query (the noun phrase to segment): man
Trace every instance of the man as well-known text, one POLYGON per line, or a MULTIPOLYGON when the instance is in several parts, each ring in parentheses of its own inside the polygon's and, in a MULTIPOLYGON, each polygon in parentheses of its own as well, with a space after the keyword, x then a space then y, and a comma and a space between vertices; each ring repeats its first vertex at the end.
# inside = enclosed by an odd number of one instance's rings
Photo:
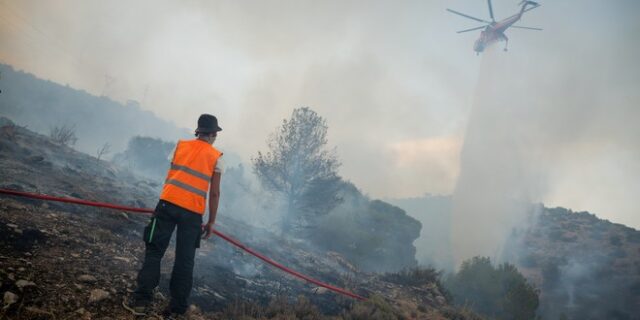
POLYGON ((202 233, 207 240, 211 235, 217 212, 220 193, 220 182, 222 171, 222 153, 212 146, 217 136, 217 132, 221 131, 216 117, 208 114, 202 114, 198 120, 198 127, 195 132, 197 138, 178 142, 174 151, 169 171, 153 216, 144 231, 145 251, 144 262, 137 279, 137 288, 132 298, 125 307, 137 315, 144 315, 153 298, 152 290, 159 285, 161 260, 169 244, 173 231, 177 227, 175 258, 170 284, 171 301, 165 315, 185 314, 188 305, 187 301, 192 287, 195 251, 199 246, 202 233), (208 191, 209 218, 207 224, 201 225, 206 206, 207 192, 208 191))

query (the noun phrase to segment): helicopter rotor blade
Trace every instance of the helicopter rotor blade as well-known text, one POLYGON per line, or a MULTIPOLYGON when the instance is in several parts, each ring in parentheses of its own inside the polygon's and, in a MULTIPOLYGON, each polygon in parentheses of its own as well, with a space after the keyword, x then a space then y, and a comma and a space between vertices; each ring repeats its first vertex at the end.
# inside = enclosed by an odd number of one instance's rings
POLYGON ((540 28, 530 27, 518 26, 512 25, 511 28, 527 29, 530 30, 542 31, 544 29, 540 28))
MULTIPOLYGON (((523 13, 532 10, 541 6, 541 5, 532 1, 529 1, 528 2, 535 4, 534 5, 534 6, 527 8, 526 9, 521 12, 523 13)), ((520 14, 516 14, 504 19, 510 19, 514 17, 516 17, 520 14)), ((520 3, 522 4, 525 3, 526 1, 524 1, 520 3)))
POLYGON ((487 0, 488 6, 489 11, 491 19, 493 20, 491 21, 495 21, 492 5, 492 4, 491 0, 487 0))
POLYGON ((477 30, 485 28, 487 26, 481 26, 473 28, 457 31, 457 33, 461 33, 477 30))
POLYGON ((474 17, 458 12, 448 8, 446 10, 450 12, 467 18, 470 19, 480 22, 487 23, 487 24, 491 23, 491 22, 474 17))
POLYGON ((527 8, 522 12, 526 12, 532 10, 541 6, 540 4, 536 3, 534 6, 527 8))

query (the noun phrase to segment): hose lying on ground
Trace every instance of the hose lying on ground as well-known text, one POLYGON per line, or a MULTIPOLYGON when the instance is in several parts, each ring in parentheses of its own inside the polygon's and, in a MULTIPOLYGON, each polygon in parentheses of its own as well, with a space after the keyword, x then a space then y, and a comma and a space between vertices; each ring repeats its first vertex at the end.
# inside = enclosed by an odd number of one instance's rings
MULTIPOLYGON (((366 298, 341 288, 336 287, 322 282, 300 273, 287 267, 248 247, 237 240, 214 229, 213 233, 224 240, 232 244, 250 254, 279 269, 298 278, 343 295, 359 300, 366 300, 366 298)), ((113 209, 140 213, 151 214, 155 211, 153 209, 129 207, 107 203, 96 202, 78 199, 57 197, 40 194, 31 193, 7 189, 0 189, 0 194, 24 197, 49 201, 62 202, 97 207, 113 209)))

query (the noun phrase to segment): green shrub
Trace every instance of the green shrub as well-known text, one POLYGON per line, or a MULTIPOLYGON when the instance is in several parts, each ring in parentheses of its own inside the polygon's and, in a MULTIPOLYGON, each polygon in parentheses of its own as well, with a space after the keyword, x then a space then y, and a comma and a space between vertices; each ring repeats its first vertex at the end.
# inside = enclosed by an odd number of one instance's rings
POLYGON ((507 263, 495 267, 487 257, 475 257, 469 260, 464 261, 459 271, 447 279, 445 286, 452 295, 456 305, 467 306, 481 315, 498 319, 534 319, 536 310, 539 304, 538 293, 517 270, 515 266, 507 263))

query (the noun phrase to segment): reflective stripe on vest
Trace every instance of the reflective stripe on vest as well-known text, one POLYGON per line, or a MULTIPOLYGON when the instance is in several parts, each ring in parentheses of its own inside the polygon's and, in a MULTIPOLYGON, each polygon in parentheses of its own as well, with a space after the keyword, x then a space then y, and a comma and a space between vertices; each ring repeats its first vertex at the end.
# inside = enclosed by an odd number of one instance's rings
POLYGON ((203 215, 206 207, 206 199, 209 188, 211 178, 218 159, 222 154, 208 143, 200 140, 195 139, 186 141, 179 141, 176 147, 173 159, 164 184, 160 199, 167 201, 193 212, 203 215))
POLYGON ((174 170, 180 170, 202 179, 208 182, 211 178, 210 174, 209 176, 189 168, 188 167, 179 165, 172 163, 171 165, 171 169, 174 170))
POLYGON ((207 192, 202 191, 189 185, 173 179, 168 179, 165 183, 174 185, 181 188, 201 196, 203 197, 207 197, 207 192))

